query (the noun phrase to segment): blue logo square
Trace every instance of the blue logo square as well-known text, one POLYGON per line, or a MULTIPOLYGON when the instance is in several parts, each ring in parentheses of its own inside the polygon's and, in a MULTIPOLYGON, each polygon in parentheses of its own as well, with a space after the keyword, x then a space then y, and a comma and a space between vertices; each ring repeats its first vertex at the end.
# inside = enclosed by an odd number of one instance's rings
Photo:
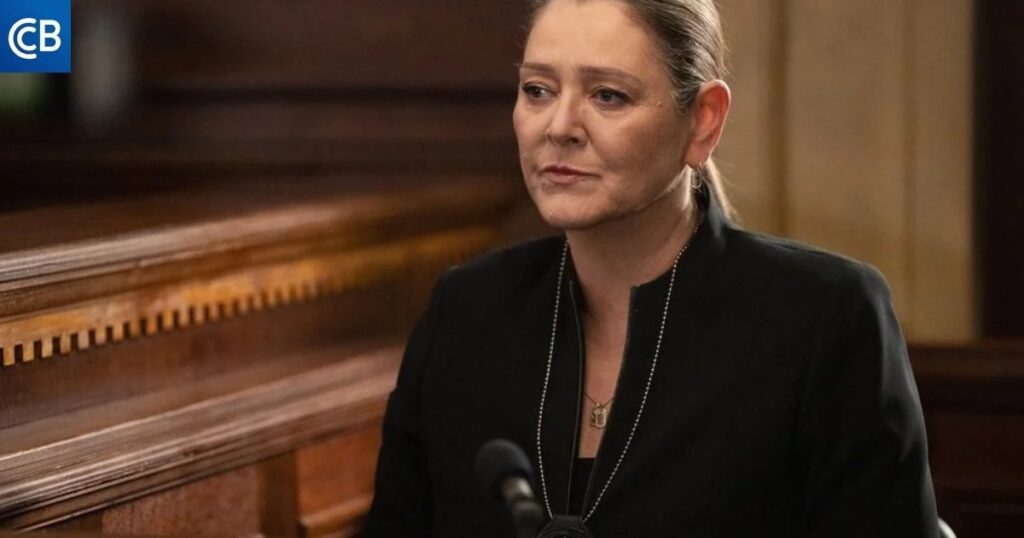
POLYGON ((0 44, 0 72, 34 73, 69 73, 71 69, 71 0, 0 0, 0 37, 4 38, 0 44))

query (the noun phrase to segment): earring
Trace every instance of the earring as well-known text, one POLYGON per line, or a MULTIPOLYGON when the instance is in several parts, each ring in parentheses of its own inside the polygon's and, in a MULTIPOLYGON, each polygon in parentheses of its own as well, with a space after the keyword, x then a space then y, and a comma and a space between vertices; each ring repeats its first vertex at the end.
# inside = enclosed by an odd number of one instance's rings
POLYGON ((702 173, 704 165, 703 163, 695 166, 690 166, 694 173, 691 174, 692 190, 700 190, 703 185, 704 181, 704 174, 702 173))

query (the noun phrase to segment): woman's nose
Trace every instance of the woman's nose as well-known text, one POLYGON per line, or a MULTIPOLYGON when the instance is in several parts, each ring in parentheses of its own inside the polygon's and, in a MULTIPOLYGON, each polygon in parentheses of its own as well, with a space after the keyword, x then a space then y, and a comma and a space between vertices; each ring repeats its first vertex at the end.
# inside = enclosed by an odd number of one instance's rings
POLYGON ((579 107, 576 99, 567 95, 560 98, 555 106, 553 115, 546 131, 547 138, 553 143, 559 145, 580 145, 586 140, 586 132, 581 122, 579 107))

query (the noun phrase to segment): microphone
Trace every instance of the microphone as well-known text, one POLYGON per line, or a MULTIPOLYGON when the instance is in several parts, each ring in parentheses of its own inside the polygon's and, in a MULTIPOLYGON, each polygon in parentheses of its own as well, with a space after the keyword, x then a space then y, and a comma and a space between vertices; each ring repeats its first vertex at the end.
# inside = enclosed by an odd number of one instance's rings
POLYGON ((544 515, 540 505, 537 501, 530 483, 532 479, 532 467, 526 455, 521 448, 511 441, 496 438, 484 444, 476 455, 475 467, 477 476, 486 494, 504 502, 510 513, 515 526, 518 538, 536 538, 538 529, 544 522, 544 515))

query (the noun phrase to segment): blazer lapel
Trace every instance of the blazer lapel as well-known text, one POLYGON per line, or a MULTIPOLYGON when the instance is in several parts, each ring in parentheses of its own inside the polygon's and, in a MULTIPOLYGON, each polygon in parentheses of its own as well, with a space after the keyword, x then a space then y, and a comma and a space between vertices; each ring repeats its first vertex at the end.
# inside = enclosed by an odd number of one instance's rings
MULTIPOLYGON (((560 291, 558 326, 551 370, 545 402, 541 434, 541 445, 543 460, 543 475, 541 474, 539 458, 535 462, 538 466, 536 472, 539 487, 542 476, 546 487, 547 497, 553 514, 565 514, 568 508, 571 465, 575 459, 580 399, 582 395, 581 381, 583 364, 580 339, 581 329, 577 323, 572 288, 572 279, 568 266, 560 291)), ((550 330, 544 337, 547 342, 550 337, 550 330)), ((551 302, 555 301, 552 293, 551 302)))

